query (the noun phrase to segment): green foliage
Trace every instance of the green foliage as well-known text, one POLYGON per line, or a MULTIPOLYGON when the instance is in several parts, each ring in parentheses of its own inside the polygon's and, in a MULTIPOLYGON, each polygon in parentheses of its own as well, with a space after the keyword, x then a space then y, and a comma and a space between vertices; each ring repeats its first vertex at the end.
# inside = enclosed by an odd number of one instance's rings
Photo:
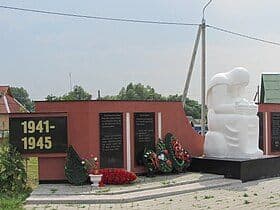
POLYGON ((188 153, 182 146, 176 138, 171 133, 167 133, 165 137, 165 142, 167 150, 168 149, 170 160, 171 160, 175 171, 180 172, 184 171, 190 164, 190 157, 188 153))
POLYGON ((165 142, 162 140, 160 138, 156 146, 156 153, 158 158, 159 166, 159 170, 164 173, 168 173, 172 172, 173 168, 173 165, 170 159, 168 150, 167 150, 165 142))
POLYGON ((81 185, 87 181, 88 177, 87 172, 83 164, 82 165, 82 161, 79 156, 76 152, 72 146, 70 146, 67 151, 67 155, 65 167, 65 175, 68 181, 72 184, 77 185, 81 185))
MULTIPOLYGON (((176 95, 163 96, 160 94, 155 92, 154 88, 150 86, 145 86, 140 83, 136 84, 130 83, 125 87, 121 88, 121 89, 118 95, 112 96, 106 96, 101 99, 104 100, 150 100, 171 101, 181 101, 182 99, 182 95, 174 94, 176 95)), ((186 115, 189 115, 196 119, 200 118, 200 112, 201 106, 197 101, 193 100, 187 98, 186 102, 185 111, 186 115)))
POLYGON ((22 156, 18 153, 14 147, 10 145, 6 142, 2 142, 0 145, 0 186, 1 186, 0 190, 0 194, 4 194, 8 196, 15 194, 22 193, 28 190, 26 183, 27 183, 27 177, 22 156))
POLYGON ((76 86, 78 85, 74 86, 73 91, 68 92, 68 93, 61 96, 48 95, 45 99, 48 101, 65 101, 82 100, 91 100, 92 96, 92 95, 87 92, 80 86, 76 86))
POLYGON ((201 103, 200 105, 197 101, 193 100, 187 98, 185 107, 185 111, 186 115, 191 116, 196 119, 200 119, 201 115, 201 103))
POLYGON ((156 153, 152 150, 145 150, 143 156, 143 160, 145 168, 146 166, 148 176, 153 176, 158 172, 164 173, 177 172, 182 172, 186 170, 189 166, 190 164, 191 158, 187 151, 183 148, 177 139, 170 133, 167 133, 164 141, 160 139, 159 140, 156 146, 156 153))
POLYGON ((34 111, 34 103, 29 97, 29 95, 26 90, 22 87, 18 88, 20 87, 11 87, 10 89, 12 94, 14 98, 20 102, 26 109, 30 111, 34 111))
POLYGON ((0 209, 7 210, 24 210, 23 205, 22 207, 23 202, 29 194, 30 193, 24 192, 20 193, 22 194, 16 194, 12 196, 8 196, 3 194, 0 194, 0 209))
POLYGON ((162 97, 161 94, 156 93, 154 89, 150 86, 145 86, 140 83, 137 84, 129 83, 125 89, 125 87, 121 88, 121 89, 118 95, 114 96, 106 96, 103 98, 101 99, 108 100, 161 100, 162 97))

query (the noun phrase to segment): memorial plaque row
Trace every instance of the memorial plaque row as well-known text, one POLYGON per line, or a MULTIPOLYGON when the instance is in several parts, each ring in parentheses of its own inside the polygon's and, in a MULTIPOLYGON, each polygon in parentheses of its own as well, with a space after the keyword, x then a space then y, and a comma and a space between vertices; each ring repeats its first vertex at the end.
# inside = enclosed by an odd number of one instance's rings
POLYGON ((139 165, 143 165, 143 156, 145 148, 148 149, 154 149, 155 145, 155 113, 134 113, 134 123, 135 143, 135 153, 136 163, 139 165))
POLYGON ((280 113, 278 112, 275 112, 271 113, 271 151, 274 152, 279 152, 280 150, 280 113))
MULTIPOLYGON (((99 113, 100 133, 100 166, 103 168, 120 168, 124 167, 123 152, 123 113, 99 113)), ((135 155, 136 161, 138 165, 142 165, 143 163, 142 159, 145 148, 150 149, 154 149, 155 145, 155 113, 151 112, 147 113, 134 113, 134 119, 135 149, 135 155)))
POLYGON ((123 166, 123 118, 122 113, 100 113, 99 119, 100 121, 100 164, 101 168, 122 168, 123 166))

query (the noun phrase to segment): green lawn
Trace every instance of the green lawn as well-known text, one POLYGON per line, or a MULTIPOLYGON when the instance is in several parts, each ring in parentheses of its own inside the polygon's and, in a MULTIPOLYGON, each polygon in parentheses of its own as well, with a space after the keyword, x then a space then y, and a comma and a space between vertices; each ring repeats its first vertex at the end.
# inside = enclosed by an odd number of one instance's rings
MULTIPOLYGON (((22 206, 26 198, 28 197, 29 193, 30 192, 23 192, 22 194, 18 195, 14 195, 13 197, 9 196, 10 197, 3 195, 0 194, 0 210, 22 210, 23 208, 22 206)), ((27 160, 27 166, 25 163, 25 166, 27 170, 27 180, 28 186, 32 189, 36 188, 36 187, 38 184, 38 158, 32 157, 27 160)))

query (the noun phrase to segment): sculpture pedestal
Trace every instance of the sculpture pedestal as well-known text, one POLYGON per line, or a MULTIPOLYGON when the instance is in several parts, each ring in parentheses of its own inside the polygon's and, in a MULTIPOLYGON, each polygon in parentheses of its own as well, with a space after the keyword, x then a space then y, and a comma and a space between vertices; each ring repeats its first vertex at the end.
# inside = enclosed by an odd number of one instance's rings
POLYGON ((239 179, 243 182, 278 176, 280 176, 280 156, 265 156, 261 158, 249 159, 245 159, 213 158, 208 157, 200 158, 192 158, 192 163, 188 169, 189 171, 198 172, 211 173, 223 175, 227 178, 239 179))

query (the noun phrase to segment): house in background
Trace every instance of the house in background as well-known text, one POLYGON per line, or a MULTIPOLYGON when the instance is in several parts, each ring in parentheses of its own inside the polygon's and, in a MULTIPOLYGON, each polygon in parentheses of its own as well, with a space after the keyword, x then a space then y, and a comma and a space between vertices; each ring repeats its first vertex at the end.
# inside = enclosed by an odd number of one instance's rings
POLYGON ((14 113, 28 112, 28 110, 19 102, 14 98, 12 94, 9 86, 0 86, 0 140, 4 138, 8 137, 9 131, 9 114, 14 113))
POLYGON ((259 113, 258 113, 260 120, 260 132, 259 147, 263 150, 265 155, 280 155, 280 73, 263 73, 261 76, 261 86, 259 106, 259 113))

